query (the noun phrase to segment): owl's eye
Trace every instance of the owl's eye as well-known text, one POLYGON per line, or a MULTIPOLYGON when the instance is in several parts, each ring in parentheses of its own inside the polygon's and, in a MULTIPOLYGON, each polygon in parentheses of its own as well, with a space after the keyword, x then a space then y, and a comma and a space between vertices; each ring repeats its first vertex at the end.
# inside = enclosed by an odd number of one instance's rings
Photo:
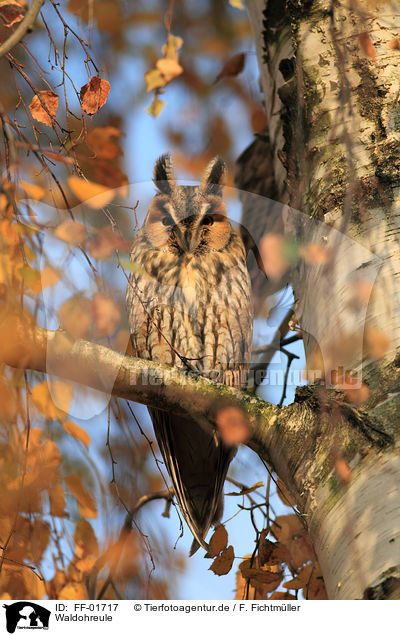
POLYGON ((162 224, 165 226, 169 226, 169 227, 173 225, 173 221, 171 217, 168 215, 164 215, 161 220, 162 224))
POLYGON ((214 220, 212 216, 208 215, 207 215, 203 218, 202 223, 202 225, 208 226, 212 226, 214 224, 214 220))

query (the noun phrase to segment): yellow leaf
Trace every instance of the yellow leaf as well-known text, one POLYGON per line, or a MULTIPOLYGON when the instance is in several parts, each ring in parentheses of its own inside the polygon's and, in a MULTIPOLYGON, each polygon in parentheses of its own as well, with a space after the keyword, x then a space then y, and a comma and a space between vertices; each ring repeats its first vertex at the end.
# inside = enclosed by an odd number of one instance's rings
POLYGON ((86 431, 70 420, 66 420, 62 422, 63 427, 67 433, 76 439, 80 441, 88 448, 90 441, 90 437, 86 431))
POLYGON ((183 39, 179 36, 175 36, 169 32, 166 44, 162 47, 162 51, 165 57, 169 59, 176 60, 178 59, 177 51, 182 47, 183 43, 183 39))
POLYGON ((91 518, 97 518, 97 513, 96 504, 94 498, 90 492, 84 488, 81 477, 79 475, 73 474, 64 479, 69 491, 73 494, 77 501, 80 514, 84 517, 91 518))
POLYGON ((35 184, 32 184, 22 181, 21 180, 20 185, 21 187, 29 198, 36 200, 40 200, 44 197, 45 191, 42 187, 35 184))
POLYGON ((49 388, 49 384, 45 381, 35 386, 32 391, 32 400, 39 411, 46 417, 52 419, 59 419, 63 420, 68 412, 73 393, 73 389, 70 384, 60 381, 55 381, 51 383, 51 393, 49 388), (54 396, 54 402, 52 396, 54 396))
POLYGON ((148 93, 155 89, 163 87, 166 85, 166 80, 161 73, 160 69, 153 69, 145 73, 144 77, 146 84, 146 89, 148 93))
POLYGON ((161 72, 167 83, 171 81, 176 77, 183 73, 183 68, 176 60, 172 59, 162 58, 157 61, 156 64, 157 69, 161 72))
POLYGON ((155 95, 155 96, 151 105, 146 110, 146 112, 154 117, 158 117, 159 113, 160 114, 164 107, 166 102, 161 100, 159 100, 158 95, 155 95))
POLYGON ((244 10, 243 0, 229 0, 229 4, 232 6, 241 10, 244 10))
POLYGON ((67 178, 68 184, 71 190, 79 200, 91 208, 94 209, 102 208, 110 203, 114 197, 114 191, 106 186, 79 178, 79 177, 73 175, 67 178))

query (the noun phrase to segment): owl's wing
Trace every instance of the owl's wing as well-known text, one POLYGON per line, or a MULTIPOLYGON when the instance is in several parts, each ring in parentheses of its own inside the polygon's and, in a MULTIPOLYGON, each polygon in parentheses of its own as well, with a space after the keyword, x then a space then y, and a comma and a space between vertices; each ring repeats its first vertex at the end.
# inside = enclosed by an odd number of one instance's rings
POLYGON ((198 548, 200 544, 204 549, 208 550, 205 537, 211 524, 220 518, 223 506, 222 501, 223 487, 230 462, 236 453, 236 449, 228 448, 214 436, 212 430, 208 431, 200 425, 192 420, 181 417, 172 416, 168 413, 151 407, 149 410, 153 423, 155 434, 169 474, 171 479, 178 503, 186 522, 195 538, 190 552, 191 556, 198 548))

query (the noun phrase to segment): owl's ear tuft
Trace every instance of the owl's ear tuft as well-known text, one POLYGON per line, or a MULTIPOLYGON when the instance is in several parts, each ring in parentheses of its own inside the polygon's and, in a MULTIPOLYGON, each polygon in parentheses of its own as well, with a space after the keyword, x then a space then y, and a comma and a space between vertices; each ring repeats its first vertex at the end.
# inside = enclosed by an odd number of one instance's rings
POLYGON ((162 192, 170 195, 176 183, 173 170, 173 166, 171 156, 168 154, 163 154, 156 160, 153 171, 153 181, 157 188, 162 192))
POLYGON ((221 157, 218 156, 210 161, 203 175, 202 182, 202 187, 206 194, 210 194, 222 196, 222 187, 226 172, 226 165, 224 161, 221 157))

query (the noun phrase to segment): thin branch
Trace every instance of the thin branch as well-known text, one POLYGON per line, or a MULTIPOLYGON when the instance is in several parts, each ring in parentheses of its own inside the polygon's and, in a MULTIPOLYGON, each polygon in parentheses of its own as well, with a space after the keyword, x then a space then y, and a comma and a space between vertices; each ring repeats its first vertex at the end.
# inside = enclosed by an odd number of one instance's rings
POLYGON ((29 30, 32 29, 38 14, 45 0, 33 0, 33 1, 24 19, 6 41, 0 45, 0 58, 7 54, 13 47, 21 41, 29 30))

